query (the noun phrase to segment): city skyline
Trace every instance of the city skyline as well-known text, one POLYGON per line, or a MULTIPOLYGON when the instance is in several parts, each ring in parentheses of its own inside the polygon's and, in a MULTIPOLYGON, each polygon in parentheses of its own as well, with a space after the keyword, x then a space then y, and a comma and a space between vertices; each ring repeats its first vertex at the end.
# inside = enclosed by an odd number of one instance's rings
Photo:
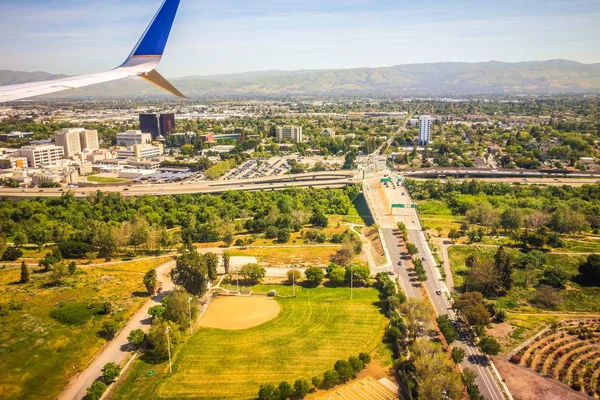
MULTIPOLYGON (((474 62, 494 60, 512 62, 562 58, 587 63, 600 62, 600 37, 600 28, 594 23, 600 16, 600 3, 582 0, 573 2, 555 1, 550 3, 509 1, 501 5, 480 4, 470 0, 457 3, 442 1, 427 1, 417 6, 388 1, 355 0, 350 2, 332 1, 322 2, 310 1, 299 4, 269 1, 257 2, 182 2, 161 68, 165 76, 205 75, 279 69, 286 70, 373 67, 429 62, 461 61, 474 62)), ((77 74, 104 70, 122 62, 159 3, 155 0, 93 2, 84 4, 67 0, 40 1, 36 0, 21 1, 9 0, 0 5, 0 15, 4 16, 0 32, 5 40, 5 57, 0 68, 26 71, 41 70, 53 73, 77 74)))

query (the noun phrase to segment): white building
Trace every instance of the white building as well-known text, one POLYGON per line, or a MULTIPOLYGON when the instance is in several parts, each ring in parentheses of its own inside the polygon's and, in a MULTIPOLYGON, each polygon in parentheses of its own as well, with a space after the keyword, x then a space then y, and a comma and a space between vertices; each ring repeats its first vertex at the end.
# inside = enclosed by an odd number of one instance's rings
POLYGON ((138 144, 148 144, 152 142, 152 137, 151 133, 143 133, 139 130, 129 130, 123 133, 118 133, 116 136, 116 141, 117 145, 127 147, 132 146, 138 144))
POLYGON ((38 168, 45 164, 53 164, 64 157, 64 151, 63 147, 54 145, 41 145, 37 146, 28 146, 21 148, 20 153, 21 156, 27 158, 28 166, 32 168, 38 168))
POLYGON ((277 126, 276 129, 276 136, 278 141, 292 141, 298 143, 302 142, 303 140, 302 127, 298 126, 285 126, 281 127, 277 126))
POLYGON ((99 150, 99 145, 98 134, 97 130, 84 130, 79 132, 80 144, 82 149, 86 150, 91 151, 99 150))
POLYGON ((425 145, 429 143, 431 139, 431 135, 430 131, 431 127, 431 120, 429 115, 422 115, 419 119, 419 145, 425 145))
POLYGON ((127 158, 133 158, 142 160, 155 158, 163 155, 163 149, 162 145, 154 145, 145 143, 143 144, 137 144, 118 151, 118 158, 122 159, 127 158))
POLYGON ((73 156, 81 152, 82 149, 80 139, 80 133, 86 130, 82 128, 66 128, 54 134, 55 144, 62 147, 64 151, 64 155, 68 157, 73 156))
POLYGON ((28 162, 26 158, 24 157, 16 157, 12 156, 8 157, 4 156, 0 156, 0 169, 23 168, 27 168, 28 166, 28 162))

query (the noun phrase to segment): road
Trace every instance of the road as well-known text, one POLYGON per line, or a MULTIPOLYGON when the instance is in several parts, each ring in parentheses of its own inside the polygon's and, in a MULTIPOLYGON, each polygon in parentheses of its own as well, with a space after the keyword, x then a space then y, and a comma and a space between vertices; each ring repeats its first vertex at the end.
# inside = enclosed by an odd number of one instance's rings
POLYGON ((355 184, 354 173, 346 171, 346 172, 321 174, 317 173, 260 178, 255 178, 225 181, 207 181, 187 183, 143 184, 136 184, 128 186, 118 185, 97 186, 66 189, 60 188, 29 188, 25 189, 0 187, 0 197, 8 197, 16 199, 31 198, 60 197, 69 190, 76 197, 85 197, 99 190, 103 192, 116 192, 121 193, 126 197, 150 195, 164 195, 206 193, 220 193, 232 190, 254 191, 263 190, 282 190, 293 187, 302 187, 339 188, 348 185, 355 184))
POLYGON ((160 304, 161 299, 173 288, 173 284, 170 278, 167 274, 175 264, 175 260, 171 260, 160 265, 156 269, 158 278, 163 288, 162 292, 148 300, 143 305, 129 320, 125 326, 114 339, 107 343, 107 345, 101 349, 84 371, 72 378, 69 384, 58 397, 59 400, 82 400, 86 395, 86 390, 97 378, 101 376, 101 371, 105 364, 109 362, 114 362, 121 365, 132 354, 126 350, 128 342, 127 337, 132 330, 141 329, 146 332, 150 328, 151 318, 148 314, 148 309, 153 306, 160 304))
MULTIPOLYGON (((398 250, 399 242, 399 234, 393 231, 397 228, 397 223, 401 221, 407 226, 409 241, 416 245, 418 251, 417 256, 423 259, 423 265, 426 271, 428 278, 424 285, 433 306, 437 315, 448 315, 451 320, 456 320, 455 315, 448 298, 448 290, 442 279, 421 227, 416 210, 409 207, 412 202, 403 186, 387 187, 381 185, 378 178, 384 174, 372 174, 363 182, 363 188, 376 222, 383 231, 383 238, 390 252, 395 272, 398 276, 401 285, 407 296, 419 298, 421 294, 415 272, 407 267, 406 261, 402 260, 398 250), (394 208, 394 215, 391 211, 391 203, 398 204, 404 204, 405 208, 394 208)), ((462 338, 452 344, 464 349, 467 356, 461 365, 463 369, 467 367, 473 370, 477 375, 476 383, 487 400, 501 400, 507 398, 497 382, 492 367, 488 365, 486 357, 481 354, 475 344, 469 339, 467 333, 459 330, 462 338)))

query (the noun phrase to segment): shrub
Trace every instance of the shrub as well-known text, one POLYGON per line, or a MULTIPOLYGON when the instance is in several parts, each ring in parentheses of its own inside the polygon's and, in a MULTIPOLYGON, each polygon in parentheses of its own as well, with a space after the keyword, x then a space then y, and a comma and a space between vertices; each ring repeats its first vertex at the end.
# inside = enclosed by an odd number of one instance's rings
POLYGON ((277 390, 279 394, 279 399, 284 400, 288 399, 293 396, 294 392, 292 387, 287 381, 283 381, 279 383, 277 390))
POLYGON ((134 346, 138 347, 142 345, 144 341, 146 336, 144 332, 140 329, 135 329, 130 332, 128 336, 128 341, 134 345, 134 346))
POLYGON ((279 400, 280 398, 278 391, 273 385, 269 384, 264 384, 260 386, 258 394, 258 399, 261 400, 279 400))
POLYGON ((325 388, 329 388, 334 386, 340 382, 340 376, 338 372, 332 369, 326 371, 323 375, 323 379, 322 383, 325 388))
POLYGON ((344 283, 346 274, 345 269, 341 267, 337 267, 332 270, 329 274, 329 279, 330 277, 331 282, 337 285, 344 283))
POLYGON ((52 318, 62 323, 70 325, 82 325, 95 315, 103 312, 101 304, 91 304, 89 305, 85 303, 69 303, 52 310, 49 314, 52 318))
POLYGON ((103 380, 107 383, 114 381, 119 375, 121 371, 121 369, 117 364, 113 362, 108 362, 102 369, 102 376, 103 380))
POLYGON ((305 275, 308 280, 313 283, 318 285, 319 284, 324 280, 324 273, 322 269, 318 267, 310 266, 312 267, 308 267, 305 271, 305 275))
POLYGON ((309 392, 310 390, 310 386, 309 382, 303 379, 299 379, 294 382, 294 394, 300 398, 304 398, 309 392))
POLYGON ((10 247, 6 249, 2 255, 2 261, 14 261, 21 257, 22 257, 23 253, 21 249, 13 247, 10 247))
POLYGON ((516 364, 520 364, 522 357, 520 355, 516 354, 514 354, 514 355, 510 357, 509 361, 512 363, 516 364))
POLYGON ((87 258, 86 252, 90 251, 90 246, 86 243, 72 240, 68 240, 63 242, 59 244, 59 249, 63 257, 68 259, 87 258))
POLYGON ((318 376, 314 376, 311 380, 312 385, 315 390, 320 388, 323 384, 323 382, 322 378, 318 376))
POLYGON ((98 380, 93 382, 91 386, 87 388, 86 393, 86 400, 99 400, 105 391, 107 387, 107 385, 103 382, 98 380))
POLYGON ((369 364, 371 362, 371 358, 369 354, 367 353, 361 352, 358 357, 365 365, 369 364))
POLYGON ((117 333, 119 329, 119 325, 117 322, 113 321, 105 321, 102 328, 102 333, 104 337, 110 340, 110 339, 114 338, 115 334, 117 333))

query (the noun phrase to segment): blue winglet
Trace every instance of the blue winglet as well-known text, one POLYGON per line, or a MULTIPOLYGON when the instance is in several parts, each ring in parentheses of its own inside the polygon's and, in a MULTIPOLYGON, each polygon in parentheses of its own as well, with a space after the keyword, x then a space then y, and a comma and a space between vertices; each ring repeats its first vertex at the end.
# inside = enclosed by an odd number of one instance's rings
POLYGON ((180 1, 181 0, 165 0, 142 36, 134 48, 128 59, 138 56, 162 56, 169 36, 180 1))

